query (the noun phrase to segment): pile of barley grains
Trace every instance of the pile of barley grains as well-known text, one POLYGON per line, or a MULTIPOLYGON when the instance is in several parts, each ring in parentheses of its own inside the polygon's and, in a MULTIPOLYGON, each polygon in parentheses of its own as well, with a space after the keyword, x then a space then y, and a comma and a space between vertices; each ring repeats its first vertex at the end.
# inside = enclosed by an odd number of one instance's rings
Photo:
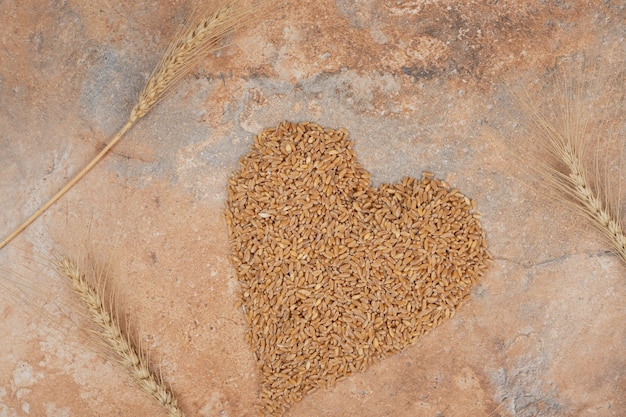
POLYGON ((315 388, 328 387, 350 374, 365 370, 371 363, 404 348, 454 314, 460 303, 469 296, 469 289, 485 271, 490 259, 477 214, 473 213, 473 202, 456 190, 427 174, 420 180, 406 178, 396 184, 372 188, 369 175, 357 161, 346 131, 327 129, 312 123, 283 123, 277 127, 263 131, 255 139, 251 152, 241 159, 240 168, 229 181, 226 217, 230 234, 232 261, 241 289, 242 305, 249 328, 246 335, 263 374, 259 409, 263 415, 279 416, 293 403, 315 388))

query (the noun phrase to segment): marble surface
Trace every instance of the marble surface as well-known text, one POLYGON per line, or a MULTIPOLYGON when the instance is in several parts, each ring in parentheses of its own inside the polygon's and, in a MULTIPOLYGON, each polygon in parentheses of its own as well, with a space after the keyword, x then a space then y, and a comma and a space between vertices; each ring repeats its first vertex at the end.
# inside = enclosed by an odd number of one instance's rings
MULTIPOLYGON (((137 325, 139 337, 175 392, 188 416, 254 416, 260 378, 251 351, 244 341, 245 323, 237 304, 237 284, 228 261, 228 238, 223 213, 227 180, 250 145, 254 134, 283 120, 313 122, 350 131, 360 163, 371 172, 375 185, 430 171, 477 201, 494 263, 457 315, 408 349, 329 389, 316 391, 288 411, 285 416, 486 416, 623 416, 626 412, 626 267, 613 255, 599 233, 541 189, 541 180, 513 149, 535 146, 533 137, 519 132, 520 117, 509 90, 543 83, 551 68, 564 61, 586 57, 589 62, 624 62, 626 12, 622 1, 557 1, 553 2, 428 0, 288 1, 264 21, 233 34, 229 47, 209 56, 164 99, 78 185, 0 254, 0 416, 123 416, 160 415, 161 411, 96 344, 68 283, 53 271, 55 253, 92 254, 109 266, 122 311, 137 325)), ((188 10, 188 2, 172 0, 110 1, 4 1, 0 1, 0 234, 5 237, 94 156, 124 123, 142 86, 188 10)), ((616 133, 624 132, 624 119, 616 120, 616 133)), ((529 87, 533 100, 542 101, 542 95, 529 87)))

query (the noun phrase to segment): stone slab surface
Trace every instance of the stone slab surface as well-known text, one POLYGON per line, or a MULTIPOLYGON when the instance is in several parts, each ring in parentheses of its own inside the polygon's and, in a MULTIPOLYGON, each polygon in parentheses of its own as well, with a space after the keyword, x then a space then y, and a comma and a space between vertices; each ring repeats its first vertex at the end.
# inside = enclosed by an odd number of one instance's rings
MULTIPOLYGON (((582 58, 603 64, 624 61, 626 12, 622 1, 557 1, 553 2, 428 0, 289 1, 267 19, 232 36, 230 46, 210 56, 131 131, 95 169, 25 233, 0 253, 0 416, 155 416, 162 412, 94 342, 68 284, 52 268, 54 253, 92 253, 109 267, 124 313, 137 325, 140 338, 190 416, 254 416, 260 378, 251 352, 244 340, 245 323, 237 304, 237 285, 228 261, 228 238, 223 213, 227 180, 259 131, 283 121, 311 121, 349 131, 359 159, 377 185, 430 171, 476 200, 495 262, 456 316, 406 350, 330 388, 308 395, 285 414, 291 417, 334 416, 444 417, 465 416, 626 416, 626 269, 594 228, 555 202, 531 168, 533 161, 520 162, 509 141, 535 141, 515 128, 520 119, 508 89, 541 84, 558 62, 582 58)), ((178 0, 104 1, 70 1, 0 0, 0 235, 6 236, 94 156, 124 123, 142 86, 190 7, 178 0)), ((544 99, 530 87, 533 101, 544 99)), ((616 131, 624 132, 624 119, 620 119, 616 131)))

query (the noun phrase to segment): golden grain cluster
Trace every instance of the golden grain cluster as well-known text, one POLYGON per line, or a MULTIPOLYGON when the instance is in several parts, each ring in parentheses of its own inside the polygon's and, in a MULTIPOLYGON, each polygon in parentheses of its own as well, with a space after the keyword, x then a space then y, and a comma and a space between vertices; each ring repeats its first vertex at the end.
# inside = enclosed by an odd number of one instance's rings
POLYGON ((241 159, 239 171, 230 179, 226 213, 231 242, 232 259, 241 288, 242 305, 249 328, 247 336, 262 372, 260 407, 264 415, 281 415, 288 406, 313 389, 330 386, 347 375, 366 369, 371 363, 404 348, 454 314, 460 303, 468 296, 471 287, 486 269, 489 257, 483 232, 469 198, 426 173, 421 180, 406 178, 396 184, 372 188, 369 174, 357 161, 346 131, 327 129, 312 123, 291 124, 286 122, 258 134, 250 153, 241 159))

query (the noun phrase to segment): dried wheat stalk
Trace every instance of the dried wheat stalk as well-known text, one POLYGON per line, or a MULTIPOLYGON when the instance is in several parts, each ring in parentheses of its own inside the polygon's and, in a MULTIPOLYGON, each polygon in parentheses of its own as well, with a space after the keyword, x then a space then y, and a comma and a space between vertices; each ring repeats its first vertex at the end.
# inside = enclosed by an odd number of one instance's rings
POLYGON ((141 347, 136 345, 126 332, 122 330, 117 316, 105 301, 101 291, 89 283, 84 272, 75 261, 63 256, 60 262, 60 269, 62 274, 71 280, 75 292, 83 302, 89 313, 90 318, 97 328, 97 332, 107 349, 131 375, 140 388, 156 400, 167 412, 169 417, 184 417, 184 414, 177 404, 177 400, 158 374, 154 373, 149 365, 146 353, 141 347))
POLYGON ((62 188, 32 215, 0 243, 0 249, 5 246, 25 229, 57 201, 91 170, 141 117, 145 115, 171 88, 176 82, 188 74, 203 56, 222 47, 223 40, 236 29, 247 23, 261 18, 272 8, 269 1, 263 0, 250 7, 241 7, 239 0, 230 0, 219 5, 210 13, 196 13, 196 16, 205 16, 190 19, 186 27, 176 36, 147 82, 136 104, 132 110, 126 123, 103 149, 77 174, 62 188))
MULTIPOLYGON (((556 190, 566 196, 568 202, 574 204, 567 204, 585 216, 601 231, 611 244, 613 250, 626 264, 626 236, 620 220, 618 202, 614 201, 616 190, 611 189, 611 180, 606 172, 603 173, 599 166, 597 150, 593 166, 586 165, 589 136, 589 113, 594 107, 588 103, 583 73, 580 80, 571 80, 564 77, 553 79, 558 88, 556 103, 549 107, 550 111, 540 107, 527 95, 518 98, 531 120, 546 151, 556 159, 556 164, 542 163, 539 169, 544 172, 556 190), (591 180, 589 174, 595 172, 595 180, 591 180)), ((619 84, 617 94, 623 94, 623 84, 619 84)))

